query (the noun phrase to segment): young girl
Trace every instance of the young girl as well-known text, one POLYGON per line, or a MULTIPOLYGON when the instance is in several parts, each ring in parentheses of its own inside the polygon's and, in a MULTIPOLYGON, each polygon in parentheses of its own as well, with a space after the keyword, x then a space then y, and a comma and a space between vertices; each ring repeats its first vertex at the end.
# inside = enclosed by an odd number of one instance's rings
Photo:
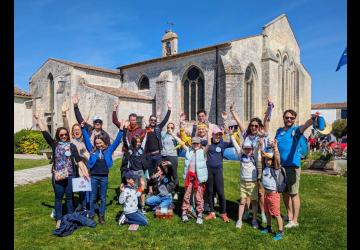
POLYGON ((100 202, 101 200, 99 211, 99 223, 104 225, 105 221, 106 200, 106 196, 108 185, 108 177, 109 169, 113 166, 112 154, 120 143, 122 138, 123 132, 123 122, 115 140, 111 145, 106 145, 106 138, 100 134, 94 137, 94 142, 92 143, 86 128, 82 127, 82 130, 85 143, 87 149, 90 154, 90 157, 88 162, 88 166, 90 170, 91 178, 91 189, 92 187, 89 217, 94 218, 95 213, 94 208, 97 196, 98 186, 100 186, 100 202))
POLYGON ((238 220, 236 224, 237 229, 242 227, 242 218, 247 200, 249 197, 251 200, 253 216, 252 224, 254 228, 258 228, 258 223, 256 219, 258 207, 257 203, 258 199, 258 186, 257 181, 258 177, 256 163, 254 158, 253 147, 250 143, 244 142, 241 149, 238 143, 237 143, 233 134, 234 130, 230 129, 231 140, 239 156, 240 162, 240 202, 238 216, 238 220))
MULTIPOLYGON (((72 180, 75 176, 76 168, 75 162, 80 163, 82 159, 79 155, 75 145, 70 142, 70 138, 68 130, 64 127, 57 128, 55 135, 55 140, 51 138, 51 136, 46 129, 43 120, 39 118, 39 115, 35 114, 34 117, 36 119, 37 125, 41 131, 45 139, 52 149, 53 153, 52 159, 53 163, 52 170, 52 182, 55 195, 55 213, 56 227, 58 228, 60 225, 62 217, 62 200, 65 193, 66 197, 67 213, 73 213, 73 203, 72 180)), ((83 168, 86 168, 84 164, 79 164, 80 168, 79 171, 83 171, 83 168)))
POLYGON ((280 212, 280 193, 278 192, 276 180, 273 177, 273 175, 278 175, 280 170, 280 156, 277 145, 277 140, 274 141, 273 146, 273 152, 266 153, 263 147, 264 142, 262 138, 259 142, 263 159, 265 166, 263 170, 263 174, 262 183, 264 187, 265 191, 264 202, 264 206, 267 219, 267 227, 260 232, 265 233, 271 233, 271 222, 272 216, 275 216, 277 222, 278 228, 278 233, 274 236, 274 240, 281 240, 283 236, 283 221, 280 212))
POLYGON ((139 188, 136 189, 136 185, 135 183, 138 177, 132 170, 128 170, 124 176, 128 185, 124 186, 123 182, 120 186, 121 193, 119 197, 119 203, 124 205, 124 210, 123 214, 119 217, 119 225, 126 224, 136 224, 141 226, 145 226, 149 223, 146 218, 138 209, 138 197, 140 197, 145 187, 145 183, 141 179, 140 182, 141 184, 139 188))
POLYGON ((151 177, 148 184, 153 187, 153 191, 155 195, 153 195, 146 199, 145 204, 152 208, 154 211, 158 205, 161 208, 168 208, 172 203, 172 193, 174 189, 175 185, 171 178, 169 170, 173 167, 169 161, 161 161, 159 165, 156 167, 155 172, 151 177))
POLYGON ((188 219, 188 212, 191 212, 190 207, 190 198, 192 193, 194 193, 196 207, 197 217, 196 224, 203 224, 204 198, 204 191, 206 187, 206 182, 208 178, 208 171, 205 158, 207 151, 207 146, 204 150, 201 146, 199 137, 193 137, 191 141, 192 141, 192 148, 187 147, 184 142, 173 133, 174 138, 182 145, 186 152, 185 157, 184 170, 183 174, 185 191, 182 207, 182 221, 187 223, 188 219))

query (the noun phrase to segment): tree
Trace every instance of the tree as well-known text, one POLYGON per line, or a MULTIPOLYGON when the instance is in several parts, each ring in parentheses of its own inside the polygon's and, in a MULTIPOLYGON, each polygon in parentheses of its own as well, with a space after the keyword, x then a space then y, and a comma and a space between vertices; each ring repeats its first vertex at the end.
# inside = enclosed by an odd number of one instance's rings
POLYGON ((347 134, 347 120, 345 119, 338 119, 334 121, 332 125, 332 132, 337 138, 341 138, 343 136, 347 134))

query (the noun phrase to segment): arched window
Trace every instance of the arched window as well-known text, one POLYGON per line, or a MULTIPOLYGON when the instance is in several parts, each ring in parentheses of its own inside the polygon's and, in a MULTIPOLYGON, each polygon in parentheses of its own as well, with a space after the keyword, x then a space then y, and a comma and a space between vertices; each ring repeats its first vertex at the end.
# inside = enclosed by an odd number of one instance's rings
POLYGON ((148 89, 149 89, 149 80, 147 76, 142 76, 139 82, 139 90, 148 89))
POLYGON ((166 54, 167 56, 171 55, 171 44, 169 40, 167 43, 166 41, 166 54))
POLYGON ((198 110, 204 109, 204 83, 205 85, 203 73, 196 67, 192 66, 185 74, 183 78, 183 109, 186 115, 186 120, 196 120, 196 114, 198 110))
POLYGON ((51 73, 48 75, 49 85, 49 110, 51 113, 54 112, 54 79, 52 74, 51 73))
POLYGON ((256 78, 256 73, 255 69, 253 65, 249 65, 246 69, 245 73, 244 90, 244 117, 246 121, 248 121, 252 118, 253 114, 254 98, 254 86, 256 78))
POLYGON ((282 99, 282 110, 288 109, 289 108, 288 105, 288 82, 289 66, 288 59, 286 55, 285 55, 283 59, 282 77, 282 99))

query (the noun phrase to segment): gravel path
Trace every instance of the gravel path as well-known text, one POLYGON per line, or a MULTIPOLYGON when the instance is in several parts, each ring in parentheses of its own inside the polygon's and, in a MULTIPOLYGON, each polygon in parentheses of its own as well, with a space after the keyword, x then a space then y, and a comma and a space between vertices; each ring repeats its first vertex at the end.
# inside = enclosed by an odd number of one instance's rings
POLYGON ((43 166, 26 169, 22 170, 14 171, 14 187, 21 185, 23 185, 33 183, 49 178, 51 178, 51 165, 45 165, 47 166, 43 166))
POLYGON ((17 159, 47 159, 46 157, 42 155, 28 154, 14 154, 14 158, 17 159))

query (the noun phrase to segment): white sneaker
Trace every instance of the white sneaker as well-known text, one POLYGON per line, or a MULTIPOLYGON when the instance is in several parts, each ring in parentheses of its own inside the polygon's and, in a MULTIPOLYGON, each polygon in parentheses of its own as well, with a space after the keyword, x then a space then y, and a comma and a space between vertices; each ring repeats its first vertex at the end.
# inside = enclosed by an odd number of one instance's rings
POLYGON ((184 222, 188 222, 189 220, 188 216, 185 214, 183 214, 182 217, 182 221, 184 222))
POLYGON ((123 212, 119 219, 119 226, 125 224, 126 217, 124 213, 123 212))
POLYGON ((196 223, 199 224, 203 224, 203 218, 201 217, 197 217, 196 223))
POLYGON ((261 216, 262 222, 263 224, 267 223, 267 219, 265 213, 262 213, 261 216))
POLYGON ((52 211, 50 215, 50 217, 54 219, 55 217, 55 209, 52 209, 52 211))
POLYGON ((61 224, 61 220, 57 220, 56 227, 57 230, 59 228, 61 224))
POLYGON ((283 227, 288 228, 298 227, 299 225, 299 223, 294 223, 294 222, 290 220, 288 224, 283 227))
POLYGON ((253 220, 252 223, 252 227, 254 228, 258 228, 259 226, 257 220, 253 220))
POLYGON ((178 200, 178 193, 174 193, 173 198, 173 200, 178 200))
POLYGON ((214 200, 214 205, 218 203, 217 197, 215 195, 214 200))
POLYGON ((240 220, 239 219, 236 223, 236 228, 240 229, 242 226, 242 221, 240 220))

